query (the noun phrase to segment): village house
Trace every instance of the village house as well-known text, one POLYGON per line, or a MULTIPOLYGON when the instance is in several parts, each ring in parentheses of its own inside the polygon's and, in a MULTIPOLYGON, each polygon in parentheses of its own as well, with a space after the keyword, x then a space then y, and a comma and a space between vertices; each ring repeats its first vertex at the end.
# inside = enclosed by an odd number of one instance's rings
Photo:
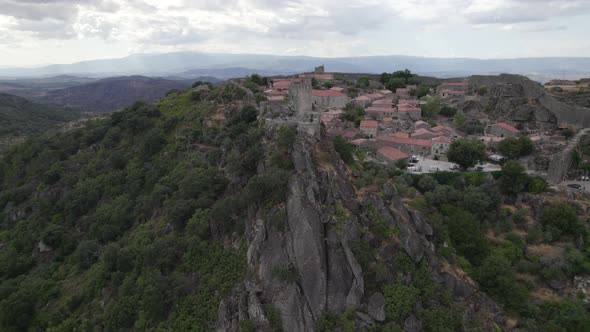
POLYGON ((421 117, 421 108, 417 107, 407 106, 398 106, 398 114, 401 115, 407 115, 413 120, 419 120, 421 117))
POLYGON ((338 119, 339 118, 331 117, 321 116, 320 120, 325 126, 325 127, 330 129, 335 128, 339 125, 342 124, 342 120, 338 119))
POLYGON ((360 130, 361 134, 370 138, 376 137, 377 136, 378 122, 373 120, 362 120, 360 124, 360 130))
POLYGON ((293 80, 291 79, 275 79, 271 81, 271 86, 273 90, 288 90, 293 80))
POLYGON ((371 99, 367 96, 360 96, 358 97, 353 99, 352 101, 356 104, 363 107, 364 108, 371 104, 371 99))
POLYGON ((437 137, 437 135, 427 129, 419 128, 421 129, 417 129, 411 134, 411 138, 420 139, 432 139, 436 137, 437 137))
POLYGON ((381 99, 373 102, 372 105, 374 107, 379 107, 392 108, 394 105, 394 103, 392 99, 381 99))
POLYGON ((452 141, 450 138, 443 136, 438 136, 440 137, 433 138, 432 141, 432 145, 431 154, 436 156, 437 155, 446 154, 450 148, 452 141))
POLYGON ((324 108, 343 108, 347 104, 349 100, 346 94, 337 91, 325 90, 318 90, 314 89, 312 92, 312 101, 314 106, 321 109, 324 108))
POLYGON ((409 133, 400 131, 398 132, 396 132, 392 134, 392 137, 404 138, 408 138, 410 137, 409 133))
POLYGON ((371 101, 372 102, 376 100, 382 99, 384 96, 378 93, 371 93, 371 94, 364 95, 369 98, 371 101))
POLYGON ((414 99, 400 99, 398 102, 398 106, 408 106, 417 107, 419 103, 419 101, 414 99))
POLYGON ((357 138, 357 135, 358 137, 360 133, 357 129, 349 128, 350 129, 346 129, 342 132, 341 136, 343 136, 346 140, 351 141, 357 138))
POLYGON ((466 95, 466 91, 454 90, 441 90, 439 94, 440 94, 441 97, 446 98, 461 98, 465 96, 466 95))
POLYGON ((377 119, 382 119, 385 117, 397 118, 397 113, 395 108, 375 107, 368 107, 365 111, 370 118, 377 119))
POLYGON ((409 159, 409 155, 396 148, 388 146, 385 146, 377 150, 377 157, 388 164, 393 164, 398 161, 403 160, 409 159))
POLYGON ((430 140, 416 139, 408 138, 404 138, 389 136, 378 136, 376 142, 377 149, 385 146, 389 146, 394 147, 408 154, 414 155, 418 155, 427 156, 431 153, 432 141, 430 140))
POLYGON ((395 93, 400 99, 404 98, 408 98, 410 95, 410 90, 406 88, 398 88, 397 90, 396 88, 396 93, 395 93))
POLYGON ((506 123, 501 122, 491 125, 491 126, 489 130, 489 133, 495 136, 500 137, 515 137, 519 135, 520 131, 514 127, 506 123))
POLYGON ((386 89, 382 90, 376 91, 380 94, 385 98, 391 98, 395 95, 394 94, 391 90, 386 89))
POLYGON ((321 115, 322 117, 337 118, 341 118, 344 114, 345 112, 341 109, 332 109, 322 112, 321 115))
POLYGON ((342 87, 338 87, 337 86, 330 88, 331 91, 335 91, 344 93, 344 92, 346 89, 342 87))
POLYGON ((414 123, 415 130, 416 129, 425 129, 430 130, 431 128, 431 127, 427 122, 420 120, 419 120, 414 123))
POLYGON ((434 127, 430 130, 438 136, 444 136, 450 138, 454 138, 458 137, 457 133, 451 128, 447 126, 442 125, 438 125, 434 127))
POLYGON ((469 84, 464 82, 444 82, 439 85, 438 90, 440 91, 444 90, 463 91, 467 92, 468 90, 469 84))

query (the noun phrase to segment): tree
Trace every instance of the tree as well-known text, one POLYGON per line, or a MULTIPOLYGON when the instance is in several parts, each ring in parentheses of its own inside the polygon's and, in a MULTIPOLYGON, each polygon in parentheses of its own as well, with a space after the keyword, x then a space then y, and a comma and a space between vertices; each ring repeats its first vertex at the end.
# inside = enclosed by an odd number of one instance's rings
POLYGON ((562 234, 574 234, 577 229, 578 218, 575 209, 570 205, 563 203, 559 203, 545 208, 544 207, 540 220, 546 231, 552 234, 553 239, 557 240, 562 234))
POLYGON ((398 321, 402 321, 411 313, 420 292, 419 290, 413 287, 399 284, 396 284, 384 287, 385 307, 385 313, 388 320, 398 321))
POLYGON ((441 107, 440 112, 439 114, 444 116, 451 117, 455 116, 456 112, 457 114, 457 109, 453 107, 446 105, 445 105, 441 107))
POLYGON ((523 191, 526 187, 528 181, 528 177, 525 172, 525 168, 517 161, 511 160, 502 165, 502 174, 500 178, 500 184, 501 188, 505 193, 510 195, 514 195, 523 191))
POLYGON ((466 118, 464 113, 459 111, 458 113, 457 111, 453 118, 453 123, 455 127, 459 128, 463 127, 466 123, 466 118))
POLYGON ((422 116, 425 118, 432 118, 438 115, 440 111, 440 99, 437 97, 429 97, 426 103, 426 104, 423 105, 422 110, 422 116))
POLYGON ((451 145, 447 154, 449 161, 456 163, 463 169, 466 169, 475 165, 480 161, 486 159, 485 149, 485 145, 480 141, 476 139, 456 139, 451 145))
POLYGON ((349 103, 345 106, 344 110, 345 114, 344 113, 344 118, 348 121, 354 122, 357 127, 360 125, 360 121, 364 118, 364 116, 366 113, 363 107, 359 105, 353 103, 349 103))
POLYGON ((526 136, 521 136, 523 137, 515 138, 514 137, 506 138, 501 141, 498 147, 498 151, 504 156, 510 159, 516 159, 528 155, 532 153, 534 149, 534 145, 530 138, 526 136))
POLYGON ((394 77, 385 83, 385 87, 389 90, 393 92, 396 92, 397 89, 405 87, 406 83, 406 81, 402 78, 396 78, 394 77))
POLYGON ((370 85, 370 81, 368 77, 362 77, 357 80, 356 85, 358 88, 365 89, 369 87, 370 85))
POLYGON ((352 151, 353 149, 353 145, 347 142, 342 136, 338 135, 334 140, 334 147, 335 149, 338 153, 343 161, 348 164, 352 164, 354 161, 352 151))
POLYGON ((332 81, 328 80, 324 82, 323 82, 322 86, 327 89, 333 88, 334 84, 332 81))

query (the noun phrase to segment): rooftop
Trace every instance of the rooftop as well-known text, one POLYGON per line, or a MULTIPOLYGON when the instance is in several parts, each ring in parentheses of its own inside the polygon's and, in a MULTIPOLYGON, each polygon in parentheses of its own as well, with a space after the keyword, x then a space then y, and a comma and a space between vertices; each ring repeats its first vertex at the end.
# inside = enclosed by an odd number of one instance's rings
POLYGON ((344 95, 342 92, 330 90, 318 90, 314 89, 313 91, 312 89, 312 96, 323 97, 347 97, 345 93, 344 95))
POLYGON ((468 83, 460 82, 444 82, 440 85, 443 86, 450 86, 457 87, 468 86, 468 83))
POLYGON ((391 143, 414 145, 427 147, 431 147, 432 145, 432 141, 430 140, 421 139, 403 138, 399 137, 383 136, 378 136, 377 139, 378 140, 391 143))
POLYGON ((493 126, 497 126, 502 128, 513 133, 518 133, 519 131, 518 129, 506 123, 501 122, 493 125, 493 126))
POLYGON ((360 123, 360 127, 363 128, 377 128, 378 126, 378 122, 373 120, 362 120, 360 123))
POLYGON ((417 107, 407 106, 399 106, 398 109, 399 111, 408 112, 417 111, 421 111, 421 108, 417 107))
POLYGON ((392 160, 390 161, 395 161, 408 158, 410 156, 409 155, 403 152, 398 149, 391 147, 383 147, 377 150, 377 152, 387 159, 392 160))
POLYGON ((452 140, 449 138, 444 136, 440 136, 432 139, 433 142, 446 143, 452 143, 452 140))

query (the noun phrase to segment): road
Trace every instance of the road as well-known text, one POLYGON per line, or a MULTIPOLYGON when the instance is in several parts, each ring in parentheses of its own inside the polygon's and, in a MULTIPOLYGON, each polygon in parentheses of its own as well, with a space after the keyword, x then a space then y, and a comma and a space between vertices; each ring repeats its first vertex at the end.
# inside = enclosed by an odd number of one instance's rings
POLYGON ((581 191, 590 192, 590 182, 580 181, 563 181, 557 185, 558 188, 565 189, 572 191, 581 191), (569 184, 578 184, 582 186, 582 188, 580 189, 573 188, 566 186, 569 184))
MULTIPOLYGON (((409 167, 408 170, 413 173, 432 173, 440 171, 451 171, 456 165, 455 163, 444 161, 430 159, 422 157, 418 157, 418 161, 413 167, 409 167)), ((502 170, 500 166, 494 164, 486 163, 482 165, 478 165, 484 168, 480 171, 485 172, 490 172, 502 170)))

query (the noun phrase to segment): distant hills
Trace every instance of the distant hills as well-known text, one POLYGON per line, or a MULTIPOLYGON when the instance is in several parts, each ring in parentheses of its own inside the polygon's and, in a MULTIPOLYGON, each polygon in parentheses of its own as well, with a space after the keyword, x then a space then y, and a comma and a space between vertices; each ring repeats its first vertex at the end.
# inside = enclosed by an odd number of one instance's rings
POLYGON ((100 112, 116 110, 128 106, 137 100, 142 100, 146 102, 151 102, 164 96, 169 90, 176 89, 183 89, 189 87, 191 83, 188 81, 172 80, 139 76, 130 76, 126 77, 117 77, 104 79, 85 84, 73 86, 61 89, 47 90, 43 96, 39 96, 39 99, 48 103, 75 108, 86 111, 96 111, 100 112))
POLYGON ((21 97, 4 93, 0 93, 0 144, 3 145, 6 139, 25 137, 32 134, 36 134, 58 126, 59 125, 76 119, 80 117, 79 113, 74 111, 40 104, 33 102, 21 97))
POLYGON ((70 75, 96 77, 105 77, 126 75, 165 76, 187 77, 191 75, 198 76, 212 76, 222 79, 242 76, 254 72, 264 75, 273 75, 288 74, 309 71, 319 64, 325 64, 327 70, 332 72, 377 73, 402 69, 408 69, 422 75, 446 77, 466 76, 476 74, 487 74, 510 73, 524 75, 542 82, 555 78, 572 79, 590 76, 590 58, 555 57, 541 58, 495 59, 451 58, 434 58, 410 56, 376 56, 329 58, 301 56, 288 56, 249 54, 203 53, 195 52, 176 52, 161 54, 137 54, 122 58, 86 61, 70 64, 62 64, 33 68, 0 68, 0 77, 9 78, 38 77, 47 77, 61 75, 70 75))

